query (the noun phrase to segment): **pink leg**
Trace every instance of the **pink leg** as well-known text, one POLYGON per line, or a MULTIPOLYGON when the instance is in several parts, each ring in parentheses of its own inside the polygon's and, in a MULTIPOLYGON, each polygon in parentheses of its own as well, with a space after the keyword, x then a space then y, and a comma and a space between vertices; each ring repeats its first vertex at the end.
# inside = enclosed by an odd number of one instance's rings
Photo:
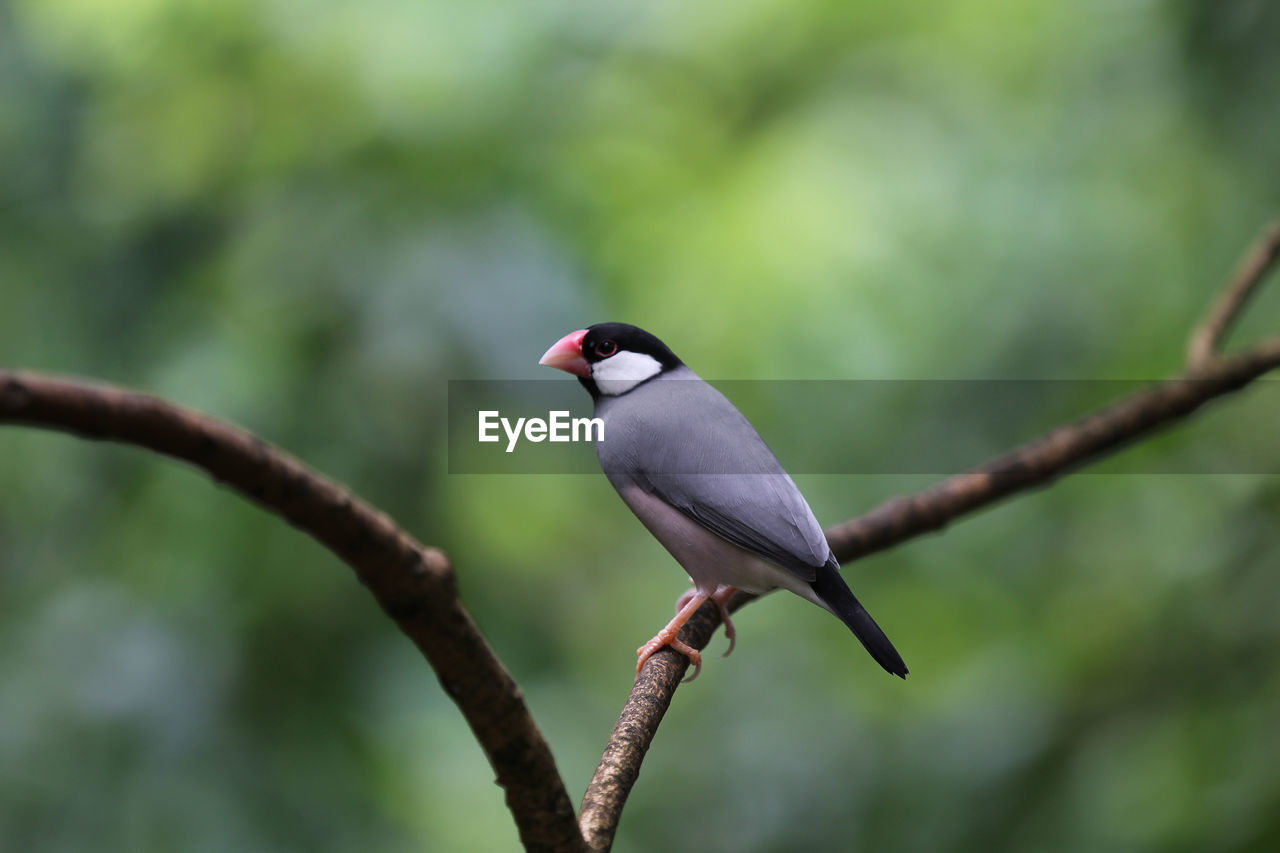
MULTIPOLYGON (((725 628, 725 634, 729 641, 729 646, 723 656, 727 657, 733 650, 736 644, 736 630, 727 608, 727 603, 737 590, 731 587, 720 586, 710 598, 716 605, 725 628)), ((677 613, 684 609, 698 594, 696 587, 684 592, 677 601, 675 607, 677 613)))
POLYGON ((678 599, 675 605, 675 612, 679 613, 699 591, 694 587, 681 595, 678 599))
MULTIPOLYGON (((701 653, 676 638, 679 631, 693 614, 710 596, 699 590, 695 590, 672 620, 652 639, 637 650, 638 660, 636 670, 637 678, 646 661, 658 650, 668 646, 688 657, 695 668, 694 674, 684 680, 691 681, 700 673, 701 663, 701 653)), ((686 596, 682 596, 681 601, 685 601, 686 596)))
POLYGON ((731 587, 722 586, 717 589, 712 598, 718 609, 725 629, 725 634, 729 641, 729 646, 723 656, 727 657, 734 649, 736 642, 736 630, 727 608, 727 603, 737 590, 731 587))

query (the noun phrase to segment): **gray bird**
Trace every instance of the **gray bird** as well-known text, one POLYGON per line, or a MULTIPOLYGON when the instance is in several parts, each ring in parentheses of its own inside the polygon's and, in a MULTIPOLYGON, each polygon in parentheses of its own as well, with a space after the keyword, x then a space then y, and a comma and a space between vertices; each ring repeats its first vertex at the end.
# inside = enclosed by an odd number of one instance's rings
POLYGON ((656 337, 630 324, 602 323, 563 336, 538 362, 574 374, 590 394, 604 427, 596 449, 603 471, 628 507, 687 572, 695 588, 679 599, 675 618, 638 651, 637 676, 650 655, 667 645, 687 656, 700 673, 701 653, 676 638, 681 627, 707 599, 718 606, 732 651, 736 634, 725 605, 736 589, 760 595, 778 588, 789 590, 840 617, 886 672, 906 678, 907 668, 893 645, 846 585, 820 526, 803 496, 759 434, 731 402, 699 377, 656 337))

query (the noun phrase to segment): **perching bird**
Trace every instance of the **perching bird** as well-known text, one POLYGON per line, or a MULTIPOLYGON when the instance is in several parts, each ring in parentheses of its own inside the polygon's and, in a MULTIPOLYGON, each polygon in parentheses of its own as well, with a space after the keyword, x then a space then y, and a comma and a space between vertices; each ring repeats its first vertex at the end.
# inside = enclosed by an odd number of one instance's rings
POLYGON ((761 594, 780 587, 791 591, 840 617, 885 671, 905 678, 908 671, 898 652, 847 586, 821 528, 803 496, 758 433, 731 402, 687 367, 668 347, 650 333, 625 323, 602 323, 563 336, 538 362, 574 374, 593 397, 596 415, 605 424, 596 450, 605 475, 631 510, 686 571, 695 587, 678 601, 676 618, 638 651, 637 675, 651 654, 667 645, 688 656, 699 674, 702 655, 676 638, 680 629, 704 601, 711 599, 719 608, 732 651, 736 634, 725 605, 735 590, 761 594))

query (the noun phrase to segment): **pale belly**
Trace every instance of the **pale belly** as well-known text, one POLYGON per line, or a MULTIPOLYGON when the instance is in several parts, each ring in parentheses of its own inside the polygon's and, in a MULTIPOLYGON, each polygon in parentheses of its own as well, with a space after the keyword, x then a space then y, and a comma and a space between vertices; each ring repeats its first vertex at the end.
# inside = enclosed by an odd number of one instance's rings
POLYGON ((711 595, 719 586, 730 586, 746 592, 761 594, 780 588, 789 590, 825 609, 829 609, 815 594, 809 584, 788 570, 753 554, 719 537, 659 499, 634 486, 619 488, 620 496, 637 517, 684 569, 699 589, 711 595))

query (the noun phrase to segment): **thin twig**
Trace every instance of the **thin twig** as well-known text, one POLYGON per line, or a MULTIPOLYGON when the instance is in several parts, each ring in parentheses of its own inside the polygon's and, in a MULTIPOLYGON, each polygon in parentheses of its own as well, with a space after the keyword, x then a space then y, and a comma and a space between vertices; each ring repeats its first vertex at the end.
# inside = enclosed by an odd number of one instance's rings
POLYGON ((1225 336, 1280 255, 1280 220, 1266 229, 1226 285, 1218 295, 1204 319, 1193 331, 1188 344, 1186 367, 1191 370, 1203 369, 1216 357, 1225 336))
POLYGON ((1219 359, 1198 373, 1153 385, 1075 422, 1054 429, 1046 435, 964 473, 949 478, 910 497, 891 499, 869 512, 826 531, 837 558, 844 563, 881 551, 924 533, 936 531, 960 517, 987 506, 1011 494, 1048 484, 1063 474, 1097 460, 1161 428, 1184 419, 1207 402, 1237 390, 1280 365, 1280 336, 1266 341, 1229 359, 1219 359))
POLYGON ((494 769, 527 851, 581 851, 583 846, 569 798, 549 748, 524 703, 519 688, 494 653, 458 597, 455 575, 443 551, 422 546, 383 514, 281 450, 236 427, 151 396, 114 387, 28 373, 0 370, 0 421, 36 426, 135 445, 193 464, 316 539, 344 561, 430 662, 447 694, 457 703, 494 769))
MULTIPOLYGON (((1082 467, 1166 426, 1182 421, 1206 403, 1240 389, 1280 365, 1280 340, 1277 336, 1229 358, 1215 357, 1199 360, 1180 377, 1148 387, 1078 421, 1054 429, 1041 438, 911 496, 891 499, 873 510, 825 531, 835 554, 844 564, 932 531, 1013 494, 1048 484, 1066 472, 1082 467)), ((688 665, 685 656, 666 648, 650 658, 633 687, 583 799, 579 822, 591 851, 607 851, 611 848, 620 816, 647 749, 688 665)), ((1247 293, 1277 260, 1280 228, 1271 233, 1263 249, 1256 249, 1228 291, 1236 295, 1217 304, 1201 328, 1218 328, 1206 337, 1210 353, 1247 298, 1247 293)), ((680 634, 681 641, 702 650, 721 621, 711 604, 702 608, 680 634)), ((731 612, 754 598, 739 594, 728 604, 731 612)))

